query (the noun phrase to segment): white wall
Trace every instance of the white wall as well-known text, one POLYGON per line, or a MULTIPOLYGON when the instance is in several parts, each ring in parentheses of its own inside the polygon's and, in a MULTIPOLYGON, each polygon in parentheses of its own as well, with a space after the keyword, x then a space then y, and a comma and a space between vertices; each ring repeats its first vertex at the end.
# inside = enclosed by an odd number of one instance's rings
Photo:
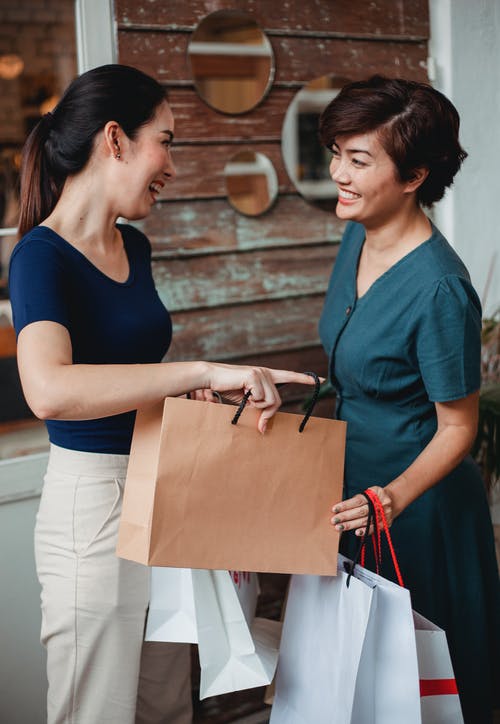
POLYGON ((430 54, 434 62, 430 69, 432 84, 449 97, 460 112, 462 144, 469 154, 452 188, 436 208, 435 218, 437 224, 453 245, 470 271, 473 283, 483 301, 485 315, 492 314, 500 305, 500 57, 500 0, 430 0, 431 45, 430 54))

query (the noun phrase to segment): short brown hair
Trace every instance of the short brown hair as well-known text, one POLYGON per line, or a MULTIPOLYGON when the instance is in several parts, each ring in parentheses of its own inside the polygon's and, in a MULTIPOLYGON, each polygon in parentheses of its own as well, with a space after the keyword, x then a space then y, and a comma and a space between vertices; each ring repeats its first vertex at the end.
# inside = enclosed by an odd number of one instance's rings
POLYGON ((351 83, 343 87, 339 94, 330 102, 320 117, 319 135, 322 143, 331 149, 337 137, 343 135, 355 135, 376 131, 384 148, 395 164, 401 181, 411 180, 416 168, 428 168, 429 174, 417 191, 417 200, 423 205, 429 207, 443 197, 446 188, 450 186, 463 161, 467 156, 458 139, 460 121, 458 112, 451 102, 441 93, 427 84, 398 78, 391 79, 376 74, 367 80, 351 83))

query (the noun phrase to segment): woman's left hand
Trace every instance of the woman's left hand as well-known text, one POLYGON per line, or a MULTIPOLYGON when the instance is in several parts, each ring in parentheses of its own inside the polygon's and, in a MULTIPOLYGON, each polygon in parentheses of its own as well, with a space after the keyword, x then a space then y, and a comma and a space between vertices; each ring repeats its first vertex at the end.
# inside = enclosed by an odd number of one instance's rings
MULTIPOLYGON (((354 530, 356 535, 364 535, 367 523, 369 510, 366 498, 362 494, 358 494, 353 497, 335 504, 332 507, 333 515, 331 519, 332 524, 338 532, 342 532, 350 530, 354 530)), ((388 525, 392 524, 394 517, 394 503, 390 491, 385 488, 378 486, 373 486, 369 488, 377 495, 383 506, 388 525)), ((373 525, 370 525, 369 534, 374 532, 373 525)))

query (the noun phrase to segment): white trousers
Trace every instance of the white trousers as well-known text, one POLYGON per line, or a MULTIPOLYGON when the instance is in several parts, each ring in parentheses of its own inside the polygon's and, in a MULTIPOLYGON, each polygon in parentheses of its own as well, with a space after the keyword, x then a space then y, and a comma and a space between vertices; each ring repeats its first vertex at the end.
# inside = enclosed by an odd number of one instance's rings
POLYGON ((115 552, 120 511, 128 456, 73 451, 52 445, 35 530, 35 553, 38 577, 41 585, 42 621, 41 639, 47 650, 48 700, 48 724, 188 724, 192 721, 189 645, 154 643, 143 644, 144 623, 149 599, 150 572, 147 567, 118 558, 115 552))

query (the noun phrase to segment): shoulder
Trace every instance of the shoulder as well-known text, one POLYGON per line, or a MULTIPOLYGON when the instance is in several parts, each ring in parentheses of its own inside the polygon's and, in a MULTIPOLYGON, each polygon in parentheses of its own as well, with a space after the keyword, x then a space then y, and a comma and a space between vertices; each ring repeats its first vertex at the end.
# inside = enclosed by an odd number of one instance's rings
POLYGON ((47 227, 41 226, 37 226, 32 229, 19 240, 13 250, 10 261, 10 268, 12 272, 16 267, 27 263, 31 264, 44 265, 52 262, 59 265, 62 261, 64 256, 64 240, 60 238, 57 234, 47 227))
POLYGON ((433 226, 432 236, 418 248, 411 265, 411 274, 416 282, 415 290, 423 307, 446 300, 457 303, 471 304, 481 312, 480 301, 471 281, 469 273, 465 265, 457 253, 437 228, 433 226))
POLYGON ((437 283, 442 279, 451 276, 462 279, 470 283, 470 275, 465 265, 457 253, 438 229, 433 224, 433 229, 431 237, 421 247, 422 252, 420 258, 428 283, 437 283))

